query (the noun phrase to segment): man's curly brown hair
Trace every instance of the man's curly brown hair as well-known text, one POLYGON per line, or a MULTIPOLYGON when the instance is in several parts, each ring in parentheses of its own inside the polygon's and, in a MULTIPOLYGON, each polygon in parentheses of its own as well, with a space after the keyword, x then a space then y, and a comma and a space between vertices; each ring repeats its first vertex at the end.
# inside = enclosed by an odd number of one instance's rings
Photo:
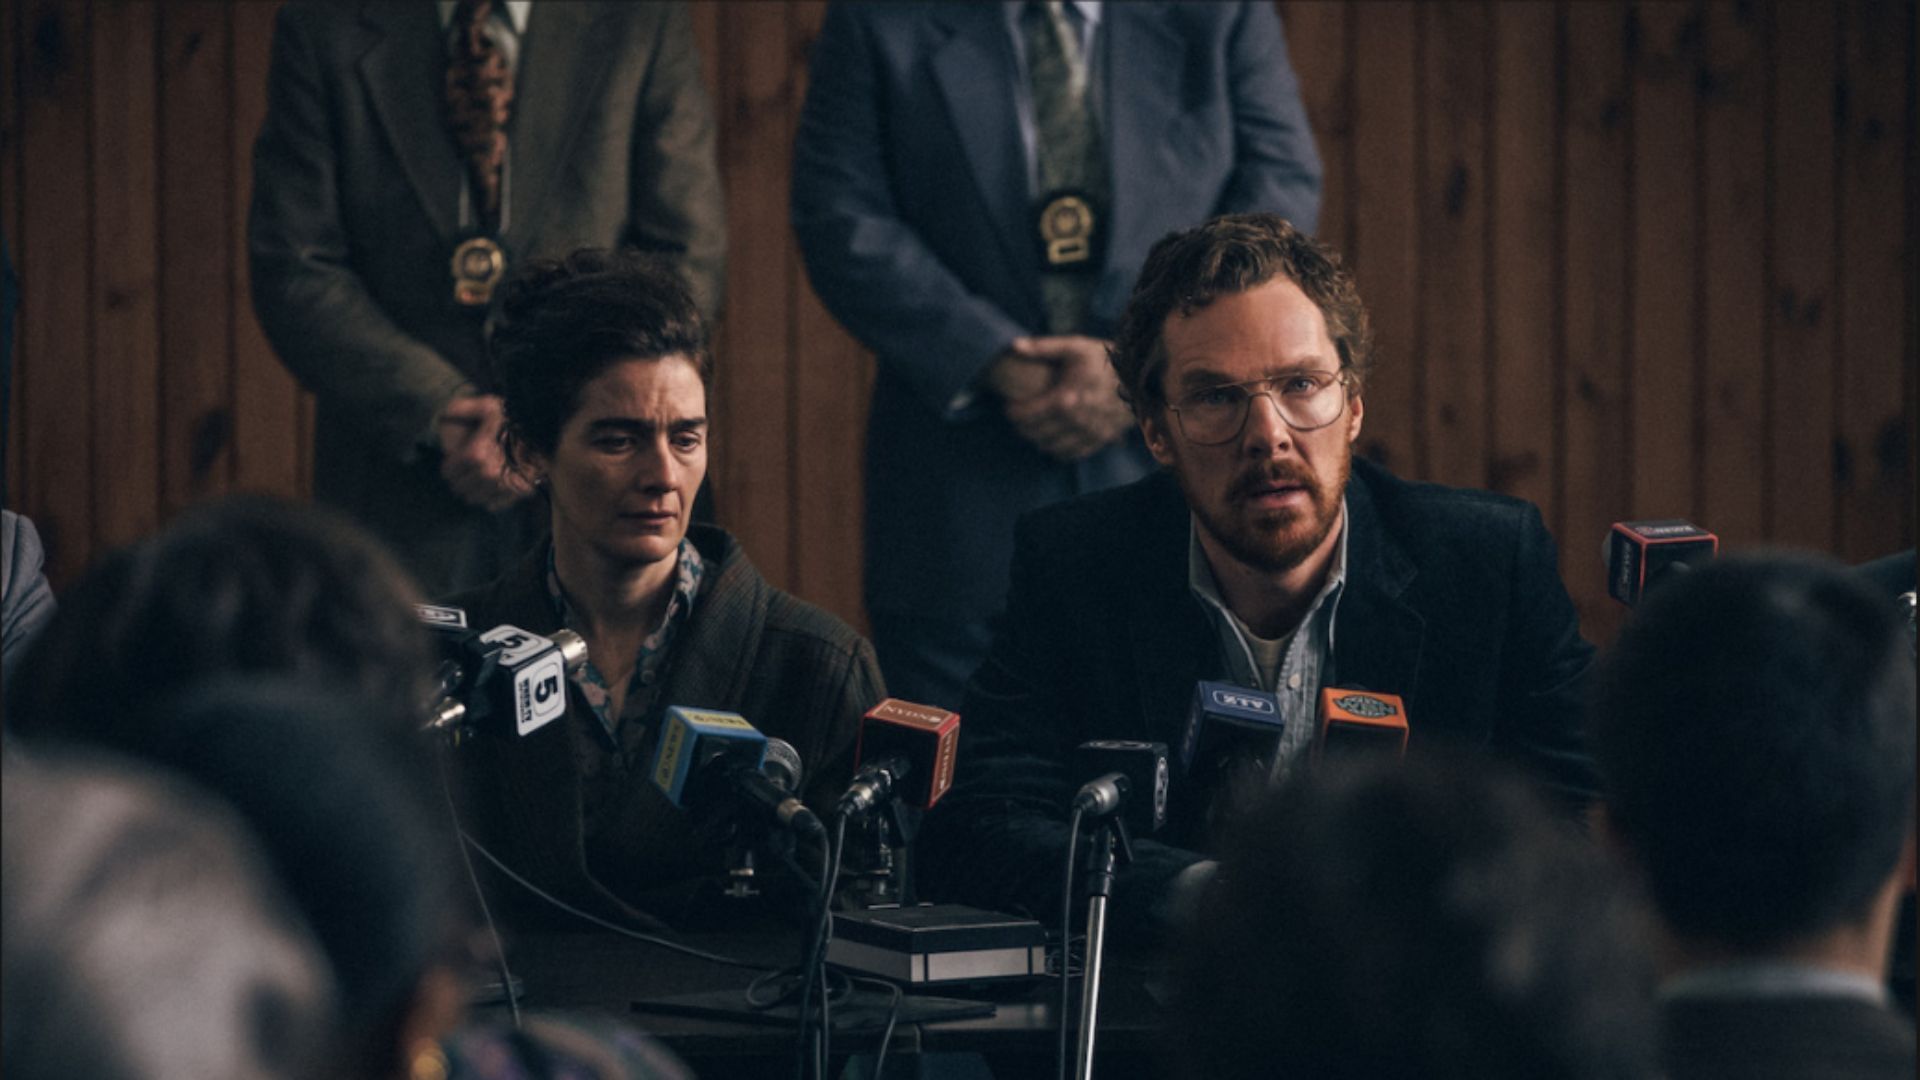
POLYGON ((1110 354, 1125 398, 1139 416, 1165 406, 1163 378, 1167 360, 1161 331, 1174 310, 1189 316, 1219 297, 1247 291, 1280 275, 1295 283, 1322 312, 1343 368, 1354 375, 1353 393, 1361 391, 1371 367, 1372 337, 1370 323, 1352 276, 1333 249, 1304 234, 1279 215, 1258 213, 1218 216, 1190 230, 1168 234, 1153 246, 1121 318, 1110 354))

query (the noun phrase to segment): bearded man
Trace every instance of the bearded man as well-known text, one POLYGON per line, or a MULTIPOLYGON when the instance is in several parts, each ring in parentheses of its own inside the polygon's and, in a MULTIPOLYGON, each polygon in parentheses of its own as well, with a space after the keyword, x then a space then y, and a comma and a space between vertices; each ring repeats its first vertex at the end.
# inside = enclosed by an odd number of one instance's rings
MULTIPOLYGON (((1162 469, 1145 480, 1029 514, 1018 529, 1007 609, 992 651, 967 688, 956 783, 920 832, 921 881, 932 896, 1057 920, 1069 801, 1084 777, 1073 773, 1073 748, 1095 738, 1179 743, 1198 680, 1218 680, 1273 692, 1285 727, 1259 760, 1262 778, 1278 781, 1310 761, 1319 689, 1339 685, 1400 695, 1406 707, 1411 755, 1449 744, 1512 759, 1570 810, 1591 799, 1595 781, 1581 732, 1581 680, 1593 656, 1557 570, 1554 544, 1534 506, 1512 497, 1404 481, 1351 453, 1364 419, 1371 330, 1352 278, 1335 253, 1273 214, 1227 215, 1161 240, 1150 253, 1121 320, 1111 358, 1145 442, 1162 469)), ((1170 792, 1171 826, 1158 840, 1135 840, 1133 862, 1117 876, 1110 915, 1117 926, 1162 926, 1205 879, 1223 792, 1208 789, 1220 774, 1183 773, 1176 763, 1170 792)))

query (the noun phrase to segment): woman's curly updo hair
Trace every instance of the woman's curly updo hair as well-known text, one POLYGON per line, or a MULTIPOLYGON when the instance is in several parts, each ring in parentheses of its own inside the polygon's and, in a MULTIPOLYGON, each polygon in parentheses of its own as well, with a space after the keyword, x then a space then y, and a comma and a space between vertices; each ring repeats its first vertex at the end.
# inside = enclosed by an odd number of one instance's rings
POLYGON ((515 440, 540 453, 552 455, 565 423, 578 408, 583 388, 615 364, 634 359, 684 358, 696 368, 704 386, 711 387, 712 363, 707 327, 681 276, 664 257, 628 250, 590 248, 576 251, 563 258, 531 262, 506 284, 489 342, 493 367, 505 405, 510 449, 515 440))

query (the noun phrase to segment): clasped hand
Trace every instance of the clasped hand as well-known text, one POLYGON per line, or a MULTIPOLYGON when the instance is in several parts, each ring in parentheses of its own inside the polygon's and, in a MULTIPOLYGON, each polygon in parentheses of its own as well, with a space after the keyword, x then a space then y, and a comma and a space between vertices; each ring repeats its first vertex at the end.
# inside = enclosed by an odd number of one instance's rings
POLYGON ((1119 396, 1117 378, 1108 359, 1106 342, 1080 335, 1016 337, 989 372, 988 383, 1004 400, 1004 413, 1019 435, 1047 454, 1068 463, 1082 460, 1122 437, 1133 421, 1129 410, 1119 396))
POLYGON ((533 490, 527 479, 508 462, 500 436, 505 419, 503 399, 496 395, 470 395, 453 398, 443 409, 438 426, 442 452, 441 473, 453 493, 467 503, 492 512, 504 511, 533 490))

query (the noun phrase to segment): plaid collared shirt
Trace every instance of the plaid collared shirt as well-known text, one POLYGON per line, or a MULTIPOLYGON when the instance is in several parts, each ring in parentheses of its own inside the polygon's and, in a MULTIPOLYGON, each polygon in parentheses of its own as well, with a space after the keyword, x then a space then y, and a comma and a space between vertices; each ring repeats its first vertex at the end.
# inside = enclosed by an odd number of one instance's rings
MULTIPOLYGON (((618 743, 620 722, 643 715, 649 695, 643 691, 657 682, 673 642, 691 614, 706 571, 704 561, 693 544, 684 537, 679 545, 675 586, 661 625, 642 641, 620 716, 610 714, 611 689, 591 658, 571 677, 611 741, 618 743)), ((547 575, 548 592, 563 626, 585 635, 585 629, 568 600, 556 573, 553 551, 549 548, 547 575)))

